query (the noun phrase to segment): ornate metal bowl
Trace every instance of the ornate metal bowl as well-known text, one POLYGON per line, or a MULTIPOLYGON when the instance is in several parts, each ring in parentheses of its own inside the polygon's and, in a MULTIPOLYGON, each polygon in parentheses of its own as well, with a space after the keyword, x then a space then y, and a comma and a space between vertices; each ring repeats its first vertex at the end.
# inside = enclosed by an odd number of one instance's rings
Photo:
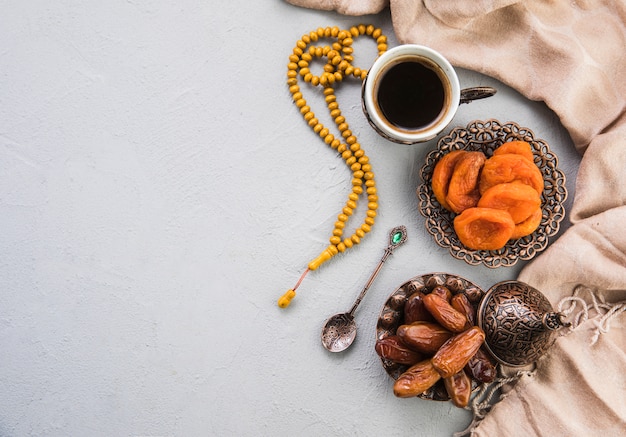
POLYGON ((564 325, 561 320, 561 314, 554 312, 551 304, 541 292, 527 284, 517 281, 504 281, 493 286, 482 299, 478 312, 478 324, 485 333, 485 345, 489 351, 500 363, 515 367, 531 364, 543 355, 553 342, 554 338, 553 334, 555 330, 564 325))
MULTIPOLYGON (((455 294, 462 291, 467 295, 476 309, 485 293, 482 289, 465 278, 447 273, 431 273, 413 277, 398 287, 387 299, 379 315, 376 331, 376 340, 381 339, 395 334, 398 327, 403 324, 405 303, 410 296, 417 291, 421 291, 425 294, 430 293, 437 286, 444 285, 455 294)), ((424 399, 443 401, 450 399, 441 380, 431 388, 419 396, 424 399)), ((398 364, 381 358, 382 366, 392 379, 396 379, 407 370, 408 366, 398 364)))
POLYGON ((556 234, 565 215, 563 204, 567 197, 564 174, 558 167, 558 160, 555 154, 551 152, 546 142, 535 138, 531 130, 512 122, 502 124, 498 121, 492 119, 485 121, 473 121, 465 128, 456 128, 438 141, 438 147, 427 155, 425 164, 421 170, 422 183, 417 190, 419 211, 426 219, 425 225, 427 230, 434 238, 436 243, 443 248, 448 248, 451 255, 472 265, 483 264, 491 268, 514 265, 519 260, 529 260, 548 246, 548 239, 556 234), (467 249, 461 242, 454 231, 453 224, 455 214, 442 207, 436 199, 431 187, 431 180, 435 165, 440 158, 451 151, 461 149, 472 151, 482 151, 489 158, 502 143, 512 140, 521 140, 529 142, 533 150, 535 163, 540 169, 544 178, 544 189, 541 195, 542 203, 542 220, 537 230, 531 235, 515 240, 510 240, 503 249, 492 251, 467 249))

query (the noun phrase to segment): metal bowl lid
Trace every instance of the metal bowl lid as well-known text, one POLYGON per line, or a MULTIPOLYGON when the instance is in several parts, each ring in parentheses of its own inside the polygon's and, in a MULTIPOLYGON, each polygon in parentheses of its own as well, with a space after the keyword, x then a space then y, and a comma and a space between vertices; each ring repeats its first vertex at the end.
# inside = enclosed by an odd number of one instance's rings
POLYGON ((478 324, 485 333, 485 346, 498 361, 505 365, 516 367, 532 364, 546 352, 553 342, 553 334, 555 330, 564 325, 561 319, 561 314, 554 312, 553 307, 548 300, 540 291, 525 283, 517 281, 504 281, 496 284, 484 295, 478 310, 478 324))

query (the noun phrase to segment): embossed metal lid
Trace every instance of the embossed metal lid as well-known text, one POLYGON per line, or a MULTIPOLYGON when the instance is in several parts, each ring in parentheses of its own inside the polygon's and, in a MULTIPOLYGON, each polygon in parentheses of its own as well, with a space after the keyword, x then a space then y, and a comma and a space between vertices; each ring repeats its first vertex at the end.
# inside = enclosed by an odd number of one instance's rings
POLYGON ((544 354, 554 341, 553 336, 554 331, 564 325, 559 313, 554 312, 552 305, 544 295, 538 290, 525 283, 517 281, 504 281, 494 285, 485 295, 478 310, 478 325, 486 332, 485 345, 491 354, 500 362, 505 365, 516 367, 532 364, 544 354))

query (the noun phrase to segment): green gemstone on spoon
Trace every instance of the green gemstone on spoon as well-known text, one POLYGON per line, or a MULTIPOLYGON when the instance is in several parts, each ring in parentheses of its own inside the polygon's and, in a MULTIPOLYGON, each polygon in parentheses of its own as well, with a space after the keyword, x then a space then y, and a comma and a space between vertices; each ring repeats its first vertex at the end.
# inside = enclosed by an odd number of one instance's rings
POLYGON ((392 238, 392 242, 393 244, 397 244, 402 241, 403 234, 401 231, 399 231, 395 233, 392 238))
POLYGON ((389 240, 388 241, 389 243, 388 250, 393 250, 397 247, 405 243, 407 239, 407 232, 405 226, 397 226, 390 231, 388 235, 389 240))

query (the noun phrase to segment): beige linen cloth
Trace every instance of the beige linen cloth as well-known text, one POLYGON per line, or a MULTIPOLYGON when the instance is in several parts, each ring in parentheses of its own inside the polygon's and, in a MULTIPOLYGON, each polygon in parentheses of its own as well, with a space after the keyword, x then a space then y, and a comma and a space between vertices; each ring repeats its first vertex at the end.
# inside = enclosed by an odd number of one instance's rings
MULTIPOLYGON (((490 410, 482 411, 469 430, 476 436, 626 436, 626 255, 626 0, 286 0, 295 5, 352 15, 375 14, 390 6, 394 30, 399 42, 424 44, 442 52, 454 65, 478 71, 502 81, 532 100, 544 101, 559 117, 582 156, 570 218, 572 226, 542 254, 524 268, 518 279, 541 289, 554 306, 566 312, 576 327, 559 337, 548 353, 540 359, 535 372, 521 377, 490 410)), ((511 108, 511 119, 515 122, 515 108, 511 108)))

